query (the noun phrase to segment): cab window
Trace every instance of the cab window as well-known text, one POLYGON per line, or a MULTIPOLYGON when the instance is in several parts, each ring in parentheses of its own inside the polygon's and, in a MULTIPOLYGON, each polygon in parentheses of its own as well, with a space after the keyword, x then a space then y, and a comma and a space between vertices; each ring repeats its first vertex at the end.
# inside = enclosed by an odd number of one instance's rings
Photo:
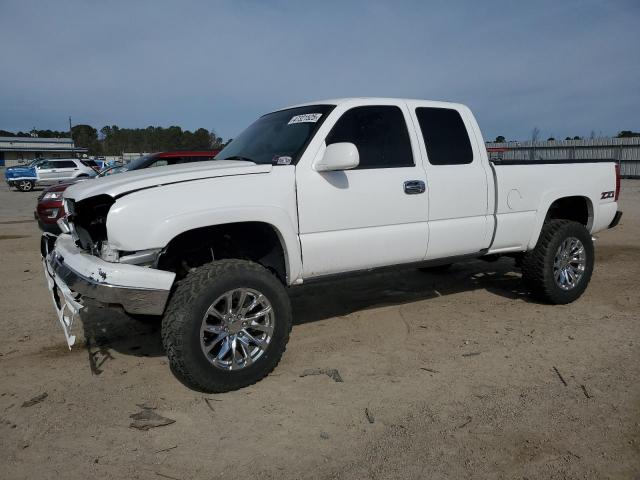
POLYGON ((353 143, 357 147, 359 154, 359 165, 356 169, 368 169, 406 167, 414 166, 414 162, 409 135, 403 113, 397 106, 364 106, 350 109, 338 120, 326 139, 326 145, 343 142, 353 143))
POLYGON ((429 163, 433 165, 453 165, 468 164, 473 161, 473 152, 467 131, 462 118, 457 110, 445 108, 418 107, 416 113, 426 149, 429 163))

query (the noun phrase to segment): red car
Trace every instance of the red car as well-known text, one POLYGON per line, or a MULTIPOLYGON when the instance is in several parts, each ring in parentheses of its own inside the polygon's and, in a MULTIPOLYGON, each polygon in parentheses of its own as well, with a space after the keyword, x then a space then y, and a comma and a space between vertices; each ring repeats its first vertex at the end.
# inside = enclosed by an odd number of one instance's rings
MULTIPOLYGON (((106 176, 131 170, 202 161, 212 160, 218 152, 216 149, 206 151, 180 151, 155 153, 138 158, 125 165, 109 167, 101 172, 96 176, 106 176)), ((64 215, 63 200, 63 193, 66 188, 76 182, 72 181, 54 185, 45 189, 38 198, 37 208, 34 215, 41 230, 59 235, 60 231, 56 221, 64 215)))

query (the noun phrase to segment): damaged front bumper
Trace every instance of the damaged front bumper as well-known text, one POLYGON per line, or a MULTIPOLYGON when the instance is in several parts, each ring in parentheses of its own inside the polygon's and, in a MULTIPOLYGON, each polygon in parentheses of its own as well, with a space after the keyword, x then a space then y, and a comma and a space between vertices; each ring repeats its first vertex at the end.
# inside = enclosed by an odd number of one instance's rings
POLYGON ((41 250, 46 279, 52 296, 59 320, 70 348, 75 341, 75 337, 71 332, 74 321, 83 305, 83 298, 89 298, 105 305, 121 305, 128 313, 161 315, 164 311, 175 277, 174 273, 139 266, 107 262, 80 249, 69 234, 63 234, 58 237, 45 233, 41 240, 41 250))

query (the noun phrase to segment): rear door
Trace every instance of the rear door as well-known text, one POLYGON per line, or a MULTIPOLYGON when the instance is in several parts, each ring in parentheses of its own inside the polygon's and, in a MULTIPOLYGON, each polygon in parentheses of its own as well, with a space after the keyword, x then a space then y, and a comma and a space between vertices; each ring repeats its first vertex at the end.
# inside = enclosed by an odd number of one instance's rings
POLYGON ((493 227, 493 217, 489 214, 488 189, 489 181, 475 134, 475 122, 470 111, 462 105, 440 104, 436 102, 416 102, 408 102, 418 132, 420 147, 426 159, 425 165, 429 195, 429 245, 425 259, 433 259, 459 255, 474 254, 489 246, 493 227))
POLYGON ((428 211, 427 194, 424 188, 425 174, 415 136, 410 133, 407 122, 410 118, 405 104, 383 104, 378 105, 338 106, 331 115, 339 117, 331 128, 329 119, 317 134, 326 136, 314 158, 322 156, 328 144, 351 141, 358 148, 360 164, 356 169, 330 172, 316 172, 308 158, 306 164, 299 163, 296 170, 300 236, 303 259, 303 274, 306 278, 421 260, 425 255, 428 237, 427 218, 428 211))
POLYGON ((59 180, 63 180, 70 179, 76 177, 80 173, 80 169, 78 165, 72 160, 56 160, 51 162, 53 165, 53 169, 51 170, 54 179, 59 180))

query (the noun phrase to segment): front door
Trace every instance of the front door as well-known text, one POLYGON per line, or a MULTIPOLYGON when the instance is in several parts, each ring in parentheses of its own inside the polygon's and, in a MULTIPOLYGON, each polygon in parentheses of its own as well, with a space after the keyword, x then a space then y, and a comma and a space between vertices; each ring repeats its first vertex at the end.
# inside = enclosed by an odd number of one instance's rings
POLYGON ((51 183, 55 181, 55 177, 57 173, 55 167, 54 162, 45 160, 40 163, 36 166, 40 183, 51 183))
POLYGON ((426 252, 428 236, 428 197, 425 188, 425 174, 415 136, 410 134, 407 125, 409 115, 405 105, 389 103, 376 106, 355 106, 344 111, 330 130, 316 156, 322 156, 327 145, 342 142, 354 143, 359 153, 359 166, 351 170, 327 172, 316 172, 309 164, 297 166, 296 173, 300 237, 303 260, 303 274, 305 278, 422 260, 426 252))

